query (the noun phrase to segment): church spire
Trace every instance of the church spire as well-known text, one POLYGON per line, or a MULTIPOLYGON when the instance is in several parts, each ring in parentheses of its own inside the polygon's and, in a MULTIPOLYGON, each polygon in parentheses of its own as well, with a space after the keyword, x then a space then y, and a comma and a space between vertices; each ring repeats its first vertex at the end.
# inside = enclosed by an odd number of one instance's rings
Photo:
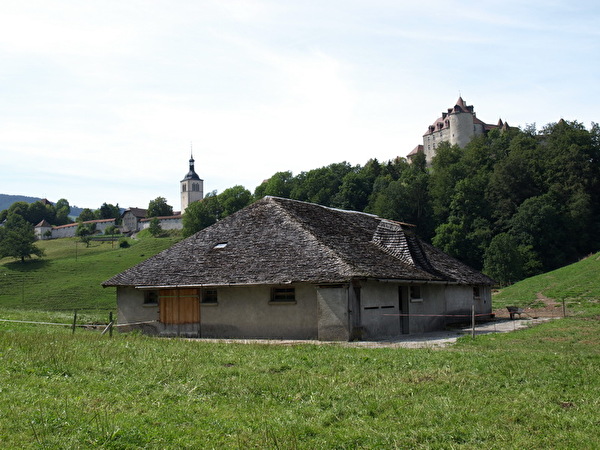
POLYGON ((190 145, 190 150, 189 171, 180 183, 181 189, 181 211, 184 212, 188 205, 193 202, 198 201, 203 199, 203 181, 195 171, 194 165, 195 161, 193 156, 193 152, 190 145))

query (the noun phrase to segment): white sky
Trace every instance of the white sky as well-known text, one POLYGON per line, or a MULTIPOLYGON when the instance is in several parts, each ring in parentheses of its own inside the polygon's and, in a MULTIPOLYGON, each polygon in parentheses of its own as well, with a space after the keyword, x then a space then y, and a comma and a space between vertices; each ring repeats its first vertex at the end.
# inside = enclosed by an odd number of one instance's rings
POLYGON ((74 206, 97 208, 104 202, 125 206, 147 207, 149 201, 162 195, 176 210, 180 208, 179 182, 187 172, 191 142, 199 176, 204 179, 205 192, 222 190, 240 184, 251 190, 277 171, 299 172, 342 161, 363 165, 370 157, 384 161, 406 154, 420 142, 428 125, 457 100, 459 93, 483 121, 495 124, 500 117, 514 127, 534 123, 539 127, 563 118, 589 124, 600 121, 600 3, 595 1, 511 0, 498 1, 302 0, 83 0, 3 0, 0 6, 0 193, 45 197, 54 202, 65 197, 74 206))

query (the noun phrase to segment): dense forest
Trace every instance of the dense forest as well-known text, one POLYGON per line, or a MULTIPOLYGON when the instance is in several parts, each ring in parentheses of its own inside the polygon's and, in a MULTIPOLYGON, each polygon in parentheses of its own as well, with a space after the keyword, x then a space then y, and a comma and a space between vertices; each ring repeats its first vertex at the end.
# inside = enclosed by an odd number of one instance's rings
POLYGON ((403 157, 383 164, 372 158, 363 166, 355 166, 342 162, 294 175, 290 172, 278 172, 256 189, 253 195, 240 185, 230 188, 218 195, 214 192, 206 196, 205 201, 190 205, 184 217, 184 232, 188 235, 266 195, 285 197, 339 208, 369 212, 385 218, 415 224, 421 237, 448 253, 493 277, 501 283, 509 283, 568 264, 600 248, 600 127, 594 123, 589 130, 580 123, 561 120, 538 130, 532 125, 524 129, 492 130, 487 135, 477 137, 463 149, 444 143, 439 146, 431 167, 427 167, 423 155, 418 155, 410 165, 403 157))

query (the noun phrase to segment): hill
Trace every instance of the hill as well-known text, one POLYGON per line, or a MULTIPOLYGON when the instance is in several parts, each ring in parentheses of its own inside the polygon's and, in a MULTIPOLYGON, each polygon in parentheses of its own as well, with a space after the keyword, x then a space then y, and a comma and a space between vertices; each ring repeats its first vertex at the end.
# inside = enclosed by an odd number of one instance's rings
POLYGON ((511 305, 536 308, 544 305, 553 304, 557 307, 562 307, 563 299, 569 310, 589 314, 600 314, 600 253, 595 253, 576 263, 542 274, 523 280, 502 290, 493 297, 494 308, 501 308, 511 305))
POLYGON ((9 208, 13 203, 21 201, 29 203, 33 203, 41 199, 41 198, 18 195, 0 194, 0 211, 4 210, 9 208))
POLYGON ((114 275, 169 247, 180 238, 148 238, 136 240, 129 239, 130 248, 120 248, 118 243, 92 241, 89 249, 76 238, 59 239, 48 241, 41 241, 36 244, 45 251, 46 255, 43 259, 36 259, 21 263, 8 258, 0 259, 0 307, 43 311, 85 309, 114 310, 116 299, 114 290, 101 288, 100 283, 114 275))
MULTIPOLYGON (((22 201, 28 203, 33 203, 42 199, 37 197, 33 197, 20 195, 16 195, 0 194, 0 211, 2 211, 9 208, 13 203, 22 201)), ((84 208, 79 207, 75 206, 71 206, 71 211, 69 215, 72 219, 76 219, 84 208)), ((54 202, 50 200, 53 204, 54 202)))

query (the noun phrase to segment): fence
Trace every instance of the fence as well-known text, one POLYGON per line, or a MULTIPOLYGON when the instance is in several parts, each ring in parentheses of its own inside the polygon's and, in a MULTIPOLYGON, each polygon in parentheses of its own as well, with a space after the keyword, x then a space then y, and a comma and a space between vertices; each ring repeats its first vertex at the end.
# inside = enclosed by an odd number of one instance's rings
POLYGON ((71 333, 74 334, 77 328, 92 330, 101 330, 101 336, 107 334, 112 337, 114 328, 125 327, 133 325, 138 325, 146 323, 151 323, 157 321, 151 321, 128 323, 116 324, 113 315, 112 311, 109 312, 108 321, 107 323, 77 323, 79 310, 73 310, 73 320, 69 323, 38 321, 29 320, 7 319, 0 319, 0 323, 13 323, 37 325, 67 327, 71 329, 71 333))

